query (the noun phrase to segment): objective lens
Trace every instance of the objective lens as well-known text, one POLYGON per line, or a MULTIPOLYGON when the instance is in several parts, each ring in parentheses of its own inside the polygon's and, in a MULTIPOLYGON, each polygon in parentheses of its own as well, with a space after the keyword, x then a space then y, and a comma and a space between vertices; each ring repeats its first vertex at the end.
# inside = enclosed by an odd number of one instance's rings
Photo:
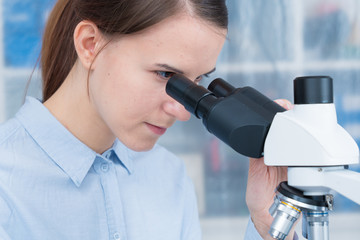
POLYGON ((301 213, 301 210, 295 206, 289 203, 279 199, 278 200, 277 195, 274 200, 274 202, 270 209, 270 212, 274 219, 272 223, 271 227, 269 231, 270 234, 273 238, 281 240, 285 239, 292 227, 295 222, 299 217, 301 213))
POLYGON ((273 238, 283 240, 288 234, 296 221, 300 216, 301 212, 303 215, 303 236, 307 239, 311 240, 316 239, 321 239, 328 240, 328 209, 326 200, 326 196, 322 195, 314 196, 305 196, 302 191, 288 185, 287 182, 282 182, 278 185, 276 194, 274 198, 274 202, 269 211, 274 218, 271 228, 269 232, 273 238))
POLYGON ((304 211, 303 214, 303 236, 308 239, 329 239, 329 219, 328 212, 308 211, 304 211))

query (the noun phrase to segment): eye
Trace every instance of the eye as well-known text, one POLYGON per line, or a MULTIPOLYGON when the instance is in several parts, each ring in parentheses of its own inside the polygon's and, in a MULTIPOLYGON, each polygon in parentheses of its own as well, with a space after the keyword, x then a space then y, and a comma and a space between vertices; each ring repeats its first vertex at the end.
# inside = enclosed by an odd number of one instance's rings
POLYGON ((174 72, 162 71, 156 71, 156 74, 161 78, 167 80, 172 77, 175 73, 174 72))
POLYGON ((204 77, 207 78, 209 77, 209 74, 204 74, 196 78, 194 82, 197 84, 201 83, 200 82, 204 77))
POLYGON ((203 77, 203 75, 202 75, 198 77, 194 80, 194 83, 199 84, 203 77))

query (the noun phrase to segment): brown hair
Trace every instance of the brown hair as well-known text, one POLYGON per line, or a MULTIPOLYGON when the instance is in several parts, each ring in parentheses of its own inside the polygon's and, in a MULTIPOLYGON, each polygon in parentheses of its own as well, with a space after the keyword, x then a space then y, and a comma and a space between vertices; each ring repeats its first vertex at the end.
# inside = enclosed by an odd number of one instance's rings
POLYGON ((58 0, 49 17, 45 30, 42 44, 40 65, 42 73, 43 91, 43 101, 46 101, 61 85, 71 70, 77 59, 77 55, 75 49, 73 39, 73 34, 77 24, 83 20, 91 20, 105 34, 110 36, 124 34, 132 34, 145 29, 161 21, 187 7, 193 13, 197 16, 220 28, 227 28, 228 22, 228 15, 225 0, 58 0))

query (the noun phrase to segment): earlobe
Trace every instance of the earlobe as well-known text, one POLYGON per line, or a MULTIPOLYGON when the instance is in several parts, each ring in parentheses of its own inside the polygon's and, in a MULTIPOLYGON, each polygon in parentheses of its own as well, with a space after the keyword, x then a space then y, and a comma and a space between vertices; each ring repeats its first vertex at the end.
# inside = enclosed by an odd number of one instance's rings
POLYGON ((86 69, 93 70, 95 66, 94 65, 94 61, 98 52, 100 44, 102 39, 102 35, 97 27, 93 22, 89 21, 81 21, 76 27, 74 33, 74 41, 75 49, 77 53, 79 60, 86 69))

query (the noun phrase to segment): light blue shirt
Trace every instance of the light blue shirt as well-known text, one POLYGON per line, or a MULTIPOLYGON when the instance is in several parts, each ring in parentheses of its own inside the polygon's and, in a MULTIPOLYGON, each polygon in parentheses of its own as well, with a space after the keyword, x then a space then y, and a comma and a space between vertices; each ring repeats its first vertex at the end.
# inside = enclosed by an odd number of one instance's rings
MULTIPOLYGON (((102 240, 110 239, 119 240, 201 240, 201 234, 195 195, 193 186, 186 172, 182 161, 163 148, 157 145, 151 150, 146 152, 133 152, 116 139, 112 147, 101 155, 94 152, 75 137, 62 125, 53 116, 38 100, 28 97, 25 103, 16 116, 0 126, 0 239, 25 240, 41 239, 64 240, 71 239, 102 240)), ((261 239, 253 226, 247 233, 245 239, 261 239)))

